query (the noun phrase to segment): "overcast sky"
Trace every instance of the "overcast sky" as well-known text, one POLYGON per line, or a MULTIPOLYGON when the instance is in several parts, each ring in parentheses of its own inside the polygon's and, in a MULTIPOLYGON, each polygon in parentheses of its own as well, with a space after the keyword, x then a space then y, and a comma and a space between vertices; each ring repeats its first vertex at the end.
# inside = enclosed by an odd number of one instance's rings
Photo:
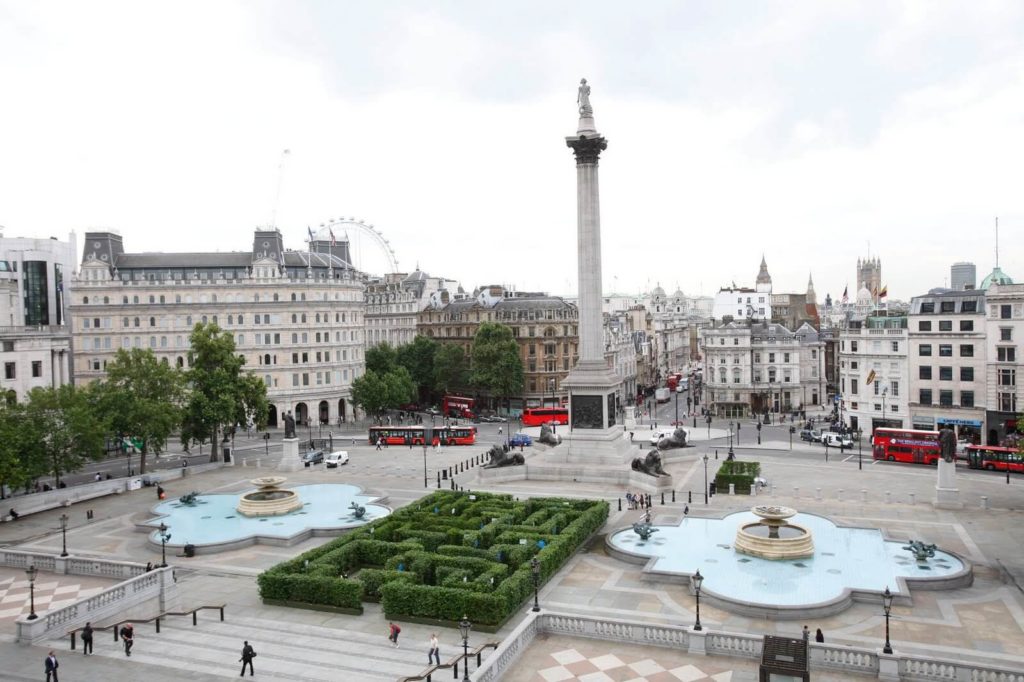
MULTIPOLYGON (((1000 263, 1009 276, 1024 279, 1024 4, 1018 0, 954 2, 507 2, 228 2, 45 2, 0 0, 0 222, 7 236, 60 236, 101 227, 119 230, 129 251, 249 250, 253 229, 275 220, 289 248, 303 249, 307 226, 350 215, 375 225, 393 245, 402 271, 418 266, 474 286, 493 282, 565 294, 576 294, 575 166, 563 138, 576 132, 576 83, 587 76, 598 129, 610 140, 600 165, 604 291, 635 292, 655 286, 708 295, 729 283, 752 285, 763 253, 778 291, 803 291, 812 273, 820 299, 854 289, 856 257, 880 256, 890 296, 906 299, 946 282, 952 261, 974 261, 981 279, 995 264, 995 217, 1000 216, 1000 263)), ((370 270, 384 267, 369 239, 361 239, 361 258, 370 270)))

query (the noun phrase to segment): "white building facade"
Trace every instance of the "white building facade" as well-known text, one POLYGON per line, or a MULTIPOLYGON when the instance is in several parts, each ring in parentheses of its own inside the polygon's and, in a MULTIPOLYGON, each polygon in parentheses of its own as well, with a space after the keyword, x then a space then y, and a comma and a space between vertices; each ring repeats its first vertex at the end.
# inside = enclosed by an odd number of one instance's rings
POLYGON ((1024 348, 1024 284, 995 284, 990 285, 986 293, 986 315, 985 319, 986 337, 986 430, 984 443, 990 445, 1009 445, 1015 442, 1019 416, 1024 407, 1024 397, 1022 355, 1024 348))
POLYGON ((843 420, 850 428, 870 434, 878 427, 908 428, 910 424, 908 404, 909 388, 909 342, 906 316, 871 316, 861 319, 852 319, 839 330, 839 387, 843 420))

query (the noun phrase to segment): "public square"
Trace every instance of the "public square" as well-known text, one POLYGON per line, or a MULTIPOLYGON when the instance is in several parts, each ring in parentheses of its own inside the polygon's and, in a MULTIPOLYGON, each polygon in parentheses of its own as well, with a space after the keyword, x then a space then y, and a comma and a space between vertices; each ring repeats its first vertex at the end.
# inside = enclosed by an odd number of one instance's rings
MULTIPOLYGON (((844 525, 879 527, 895 538, 922 539, 967 558, 974 565, 974 585, 951 591, 912 591, 912 606, 895 605, 891 626, 894 651, 980 661, 1010 670, 1024 670, 1024 600, 1018 587, 1024 564, 1024 529, 1019 525, 1022 482, 981 471, 960 471, 957 479, 965 509, 937 512, 930 502, 935 483, 934 469, 862 459, 859 470, 857 451, 824 461, 823 446, 789 441, 788 425, 764 426, 761 447, 746 442, 748 423, 735 450, 737 458, 759 460, 768 485, 756 499, 827 516, 844 525), (987 497, 990 509, 981 509, 981 496, 987 497)), ((70 651, 67 638, 30 647, 13 643, 13 617, 28 610, 23 576, 8 568, 1 573, 5 680, 37 679, 48 647, 56 650, 68 679, 149 680, 210 679, 237 675, 240 642, 246 638, 257 649, 256 674, 270 680, 394 680, 423 671, 430 626, 402 622, 401 646, 396 651, 386 639, 387 621, 373 604, 360 617, 261 605, 254 578, 263 569, 325 541, 317 538, 289 548, 260 545, 217 554, 169 558, 179 582, 184 610, 202 605, 226 603, 224 623, 205 610, 194 629, 187 618, 167 618, 158 636, 150 624, 139 624, 133 656, 127 660, 107 632, 98 634, 94 658, 70 651)), ((695 656, 669 648, 636 646, 548 634, 536 638, 504 679, 545 682, 556 680, 756 680, 755 662, 715 656, 695 656)), ((539 591, 542 611, 689 627, 695 619, 695 600, 683 586, 648 581, 637 567, 606 555, 602 538, 596 538, 539 591)), ((500 439, 496 424, 481 424, 478 445, 427 451, 429 489, 423 489, 423 450, 395 446, 377 451, 355 433, 346 434, 351 463, 333 470, 318 466, 288 474, 290 484, 343 481, 385 497, 393 508, 410 503, 436 487, 436 471, 469 459, 500 439)), ((67 545, 71 556, 159 563, 160 553, 134 527, 157 502, 153 487, 71 506, 67 545)), ((880 648, 885 635, 881 605, 859 603, 837 615, 809 622, 743 617, 704 603, 700 614, 709 631, 798 636, 803 625, 824 630, 827 643, 880 648)), ((704 453, 708 453, 711 477, 728 449, 727 437, 689 447, 684 457, 668 465, 678 501, 653 496, 654 523, 678 523, 691 490, 690 516, 717 516, 750 507, 755 498, 718 494, 703 504, 704 453)), ((240 441, 237 465, 166 483, 171 498, 193 490, 209 493, 247 490, 249 479, 275 466, 277 457, 263 455, 263 441, 240 441)), ((642 512, 617 509, 625 490, 603 485, 520 481, 492 488, 519 497, 557 495, 608 499, 613 508, 605 532, 629 526, 642 512)), ((0 541, 8 548, 59 554, 62 546, 56 509, 0 525, 0 541)), ((43 614, 53 592, 83 594, 98 583, 69 576, 49 580, 37 577, 37 610, 43 614)), ((440 629, 442 661, 460 650, 458 632, 440 629)), ((470 644, 501 640, 519 624, 515 617, 495 634, 472 632, 470 644)), ((863 679, 850 675, 816 673, 815 680, 863 679)), ((474 487, 472 469, 455 477, 458 485, 474 487)), ((656 420, 673 420, 674 405, 662 405, 656 420)), ((636 440, 650 433, 651 423, 637 428, 636 440)))

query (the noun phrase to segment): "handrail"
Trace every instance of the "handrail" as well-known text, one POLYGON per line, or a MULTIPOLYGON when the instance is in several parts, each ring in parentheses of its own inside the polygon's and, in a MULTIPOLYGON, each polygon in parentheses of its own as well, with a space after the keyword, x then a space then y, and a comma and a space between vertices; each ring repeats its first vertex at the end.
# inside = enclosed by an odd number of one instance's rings
POLYGON ((398 682, 413 682, 424 680, 427 682, 431 682, 431 677, 434 672, 443 669, 454 668, 454 676, 458 679, 458 668, 459 662, 467 657, 476 656, 478 669, 481 665, 482 661, 481 656, 481 652, 488 648, 496 649, 500 644, 499 640, 482 644, 470 653, 461 653, 443 664, 434 664, 418 675, 399 678, 398 682))
MULTIPOLYGON (((220 613, 220 621, 224 622, 224 609, 227 604, 221 604, 217 605, 205 605, 197 607, 189 611, 171 612, 165 612, 149 619, 126 619, 110 625, 94 627, 93 632, 97 631, 113 629, 114 641, 117 642, 119 635, 119 627, 126 623, 146 623, 155 621, 156 632, 160 634, 160 619, 169 616, 183 616, 192 615, 193 626, 197 626, 197 612, 203 609, 218 609, 220 613)), ((70 650, 76 650, 76 633, 84 629, 85 626, 73 629, 67 632, 70 637, 70 650)))

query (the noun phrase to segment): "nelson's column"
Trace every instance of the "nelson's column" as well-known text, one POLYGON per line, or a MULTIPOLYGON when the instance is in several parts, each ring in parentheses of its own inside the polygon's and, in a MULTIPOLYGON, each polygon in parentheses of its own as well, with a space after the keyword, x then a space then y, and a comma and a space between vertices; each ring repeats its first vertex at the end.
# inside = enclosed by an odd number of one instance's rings
POLYGON ((562 384, 569 392, 570 429, 567 458, 571 462, 602 464, 622 464, 631 456, 628 439, 622 427, 616 425, 616 396, 620 381, 608 367, 604 357, 602 299, 601 250, 598 169, 598 156, 607 146, 607 140, 596 131, 590 99, 590 87, 583 78, 578 90, 579 120, 576 135, 566 138, 566 143, 575 153, 577 170, 577 227, 578 249, 579 335, 580 351, 579 360, 562 384))

